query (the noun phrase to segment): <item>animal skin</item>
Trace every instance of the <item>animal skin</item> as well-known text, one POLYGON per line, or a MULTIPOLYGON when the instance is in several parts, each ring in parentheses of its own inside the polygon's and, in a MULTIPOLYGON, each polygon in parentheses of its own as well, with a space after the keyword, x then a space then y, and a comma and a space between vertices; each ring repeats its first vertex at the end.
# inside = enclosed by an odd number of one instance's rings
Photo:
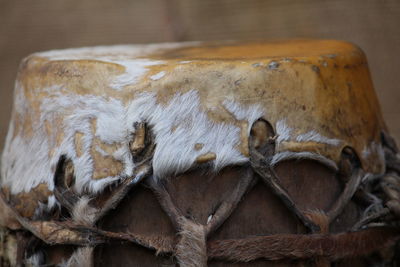
POLYGON ((22 61, 16 81, 13 110, 1 164, 1 225, 17 236, 19 253, 13 261, 19 264, 59 264, 63 266, 207 266, 331 266, 361 266, 378 263, 393 264, 390 252, 400 233, 393 224, 397 222, 400 208, 400 162, 397 148, 387 132, 372 84, 365 55, 358 47, 345 42, 330 40, 297 40, 293 41, 239 43, 180 43, 79 48, 34 53, 22 61))

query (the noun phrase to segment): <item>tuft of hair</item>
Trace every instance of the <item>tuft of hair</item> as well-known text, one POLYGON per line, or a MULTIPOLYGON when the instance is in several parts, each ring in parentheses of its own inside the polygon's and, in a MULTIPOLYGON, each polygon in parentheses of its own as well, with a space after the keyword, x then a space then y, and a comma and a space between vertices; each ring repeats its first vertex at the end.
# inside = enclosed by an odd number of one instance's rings
POLYGON ((207 266, 207 257, 206 234, 206 230, 204 226, 190 221, 185 218, 180 219, 181 230, 179 233, 180 239, 176 247, 176 257, 178 261, 180 266, 202 267, 207 266))
POLYGON ((72 213, 72 218, 74 221, 83 225, 92 226, 95 221, 96 215, 98 211, 93 207, 90 204, 90 198, 83 196, 78 200, 73 208, 72 213))
POLYGON ((58 265, 60 267, 92 267, 93 265, 93 254, 94 248, 92 247, 80 247, 75 250, 75 251, 67 261, 65 261, 58 265))
POLYGON ((301 134, 296 137, 296 141, 301 142, 313 142, 326 144, 334 146, 336 146, 340 145, 341 141, 342 140, 336 139, 334 139, 323 136, 317 132, 313 130, 312 131, 302 134, 301 134))
POLYGON ((309 219, 314 223, 320 227, 320 233, 325 234, 329 233, 329 218, 323 210, 309 210, 305 212, 305 216, 309 219))
POLYGON ((275 131, 277 135, 277 137, 276 141, 278 144, 284 141, 288 141, 290 139, 292 130, 291 128, 287 126, 285 118, 276 122, 275 131))
POLYGON ((44 256, 43 252, 39 251, 32 255, 28 258, 25 261, 25 266, 30 267, 34 267, 43 266, 44 262, 44 256))

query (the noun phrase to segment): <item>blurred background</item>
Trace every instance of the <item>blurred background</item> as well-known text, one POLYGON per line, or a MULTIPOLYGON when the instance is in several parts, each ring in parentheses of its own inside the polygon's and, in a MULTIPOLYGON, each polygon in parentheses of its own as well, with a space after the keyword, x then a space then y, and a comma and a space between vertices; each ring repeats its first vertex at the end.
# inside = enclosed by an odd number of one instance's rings
POLYGON ((367 54, 374 83, 385 119, 393 136, 400 142, 400 126, 398 119, 400 110, 400 0, 234 0, 70 0, 0 0, 0 149, 2 148, 10 116, 13 86, 18 66, 22 58, 33 52, 45 50, 85 46, 138 43, 202 40, 221 40, 230 39, 243 40, 266 39, 310 38, 340 39, 355 43, 363 49, 367 54))

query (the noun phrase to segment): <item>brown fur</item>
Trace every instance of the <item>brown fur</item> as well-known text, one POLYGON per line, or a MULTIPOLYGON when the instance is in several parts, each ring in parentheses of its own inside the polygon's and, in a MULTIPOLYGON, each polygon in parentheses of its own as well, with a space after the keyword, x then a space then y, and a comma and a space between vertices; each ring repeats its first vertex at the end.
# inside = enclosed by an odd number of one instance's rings
POLYGON ((307 211, 306 213, 305 211, 305 216, 315 224, 319 226, 320 230, 319 234, 320 233, 323 234, 327 234, 329 231, 329 219, 327 215, 322 211, 307 211))
MULTIPOLYGON (((138 246, 125 243, 118 246, 114 243, 98 249, 95 258, 100 266, 110 266, 110 264, 152 266, 158 265, 172 254, 177 243, 175 228, 179 229, 179 224, 175 219, 183 215, 201 224, 206 225, 210 214, 214 217, 221 204, 232 196, 246 174, 247 169, 242 167, 224 169, 215 176, 204 170, 194 170, 170 179, 162 187, 152 186, 153 192, 147 187, 139 186, 134 188, 129 192, 116 209, 110 211, 100 222, 99 227, 105 230, 135 234, 137 243, 154 250, 145 250, 138 246), (153 255, 155 251, 160 253, 157 258, 153 255)), ((281 238, 279 234, 292 234, 291 238, 299 238, 298 234, 306 234, 305 229, 299 226, 298 222, 264 183, 260 181, 245 194, 233 212, 219 228, 209 236, 210 244, 215 240, 223 240, 232 239, 243 240, 247 237, 260 235, 265 236, 274 235, 277 239, 281 238)), ((315 210, 327 212, 341 192, 340 184, 336 180, 334 172, 327 168, 311 161, 304 160, 283 162, 275 167, 281 181, 302 210, 315 210)), ((250 263, 234 263, 210 259, 209 266, 297 266, 298 261, 273 261, 257 260, 250 263)), ((335 226, 334 230, 342 232, 354 225, 353 217, 358 215, 355 209, 351 209, 339 220, 340 229, 335 226)), ((309 219, 314 220, 317 225, 321 226, 325 215, 313 212, 309 219), (319 220, 315 216, 322 216, 319 220)), ((326 227, 321 227, 324 234, 326 227)), ((213 255, 214 251, 206 251, 213 255)))
MULTIPOLYGON (((184 222, 185 226, 177 219, 178 228, 181 232, 178 241, 174 237, 174 228, 152 193, 146 188, 146 194, 141 195, 138 187, 129 192, 117 209, 106 216, 107 223, 102 219, 98 227, 115 233, 92 229, 83 227, 79 232, 68 228, 68 224, 29 222, 30 230, 37 234, 39 229, 47 231, 39 237, 50 243, 58 243, 88 245, 94 245, 85 233, 96 233, 94 237, 99 236, 99 243, 117 239, 136 243, 162 253, 157 260, 167 253, 175 253, 182 266, 204 266, 209 252, 208 259, 224 260, 245 262, 260 259, 304 259, 325 257, 331 260, 352 257, 358 255, 365 255, 381 247, 397 234, 395 231, 378 229, 373 231, 368 230, 349 234, 327 235, 326 219, 323 213, 307 213, 307 217, 321 228, 322 234, 302 235, 303 230, 296 227, 296 219, 290 225, 286 223, 291 217, 278 200, 274 201, 273 196, 262 183, 250 190, 235 210, 218 230, 212 234, 206 250, 204 228, 201 224, 184 222), (56 236, 47 234, 54 230, 58 231, 56 236), (237 216, 241 214, 246 209, 246 216, 237 216), (253 235, 262 235, 254 238, 246 238, 253 235), (282 216, 277 216, 277 211, 282 211, 282 216), (120 212, 125 205, 125 213, 120 212), (72 240, 75 234, 78 240, 72 240), (258 197, 254 198, 254 192, 258 197), (262 212, 259 216, 254 216, 262 212)), ((198 222, 205 223, 210 214, 214 215, 219 203, 231 194, 237 183, 235 178, 243 179, 237 170, 231 170, 222 182, 219 176, 209 181, 210 186, 202 190, 191 180, 184 184, 184 179, 176 179, 176 190, 172 190, 169 182, 164 191, 171 193, 168 207, 178 208, 173 212, 169 211, 171 217, 177 218, 176 214, 184 214, 198 222), (209 195, 211 201, 204 201, 204 197, 209 195), (221 181, 220 187, 216 187, 216 181, 221 181)), ((327 212, 334 201, 337 189, 327 198, 322 194, 300 193, 313 185, 322 183, 317 178, 326 176, 324 171, 315 171, 315 166, 303 161, 292 165, 305 167, 300 170, 296 169, 295 180, 289 172, 287 178, 307 184, 305 189, 293 186, 288 191, 303 210, 313 210, 320 209, 327 212), (313 168, 313 172, 307 171, 313 168)), ((123 254, 108 246, 109 254, 101 252, 101 261, 108 257, 112 264, 118 257, 123 265, 128 263, 126 256, 138 251, 131 259, 131 263, 140 263, 155 254, 150 250, 147 256, 140 254, 143 249, 135 245, 127 244, 123 254)), ((282 172, 278 177, 284 182, 290 182, 282 172)), ((324 181, 324 185, 332 187, 330 180, 324 181)), ((345 224, 341 221, 342 229, 349 229, 345 224)), ((283 171, 278 167, 278 174, 283 171)), ((200 184, 206 183, 202 179, 200 184)))
POLYGON ((375 228, 357 232, 345 233, 330 235, 276 235, 255 237, 237 240, 227 240, 215 241, 208 244, 208 254, 210 258, 233 261, 247 262, 261 258, 272 260, 286 259, 290 258, 295 259, 303 259, 323 256, 333 260, 367 255, 383 247, 398 238, 400 233, 399 229, 385 228, 375 228))
MULTIPOLYGON (((305 212, 305 216, 308 218, 317 225, 319 226, 321 235, 322 234, 328 234, 329 232, 329 219, 327 215, 322 211, 307 211, 309 212, 305 212)), ((317 257, 315 260, 315 267, 327 267, 331 266, 331 263, 327 258, 323 257, 317 257)))
MULTIPOLYGON (((179 234, 180 239, 175 247, 175 253, 178 260, 182 266, 205 266, 207 259, 216 259, 243 262, 247 262, 262 258, 269 260, 294 259, 306 259, 318 257, 325 257, 331 260, 364 256, 384 247, 400 238, 400 230, 396 228, 380 227, 354 232, 335 234, 316 234, 308 235, 286 234, 270 235, 239 239, 209 241, 206 248, 206 231, 204 226, 199 224, 194 223, 184 218, 180 218, 182 228, 179 234)), ((120 239, 125 241, 129 241, 152 248, 164 253, 172 252, 175 243, 175 239, 169 239, 162 236, 154 236, 151 238, 136 236, 127 237, 120 233, 109 233, 99 230, 97 234, 106 235, 113 239, 120 239)), ((60 243, 58 239, 56 243, 60 243)))
POLYGON ((206 230, 204 226, 190 221, 184 218, 180 218, 179 221, 181 226, 181 230, 179 233, 180 237, 181 237, 176 247, 176 257, 180 265, 180 266, 197 267, 203 267, 207 266, 207 260, 206 237, 206 230))

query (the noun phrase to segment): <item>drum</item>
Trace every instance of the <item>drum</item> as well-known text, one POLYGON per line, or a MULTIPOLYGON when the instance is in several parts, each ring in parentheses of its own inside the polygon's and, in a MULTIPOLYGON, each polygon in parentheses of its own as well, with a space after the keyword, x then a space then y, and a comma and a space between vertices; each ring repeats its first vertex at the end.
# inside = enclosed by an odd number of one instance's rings
POLYGON ((276 266, 394 266, 396 259, 396 243, 400 235, 399 221, 400 207, 400 154, 384 123, 373 87, 364 53, 351 43, 329 40, 296 40, 269 42, 180 43, 82 48, 35 53, 22 61, 16 82, 13 111, 1 164, 1 222, 3 234, 0 251, 3 265, 22 266, 276 266))

